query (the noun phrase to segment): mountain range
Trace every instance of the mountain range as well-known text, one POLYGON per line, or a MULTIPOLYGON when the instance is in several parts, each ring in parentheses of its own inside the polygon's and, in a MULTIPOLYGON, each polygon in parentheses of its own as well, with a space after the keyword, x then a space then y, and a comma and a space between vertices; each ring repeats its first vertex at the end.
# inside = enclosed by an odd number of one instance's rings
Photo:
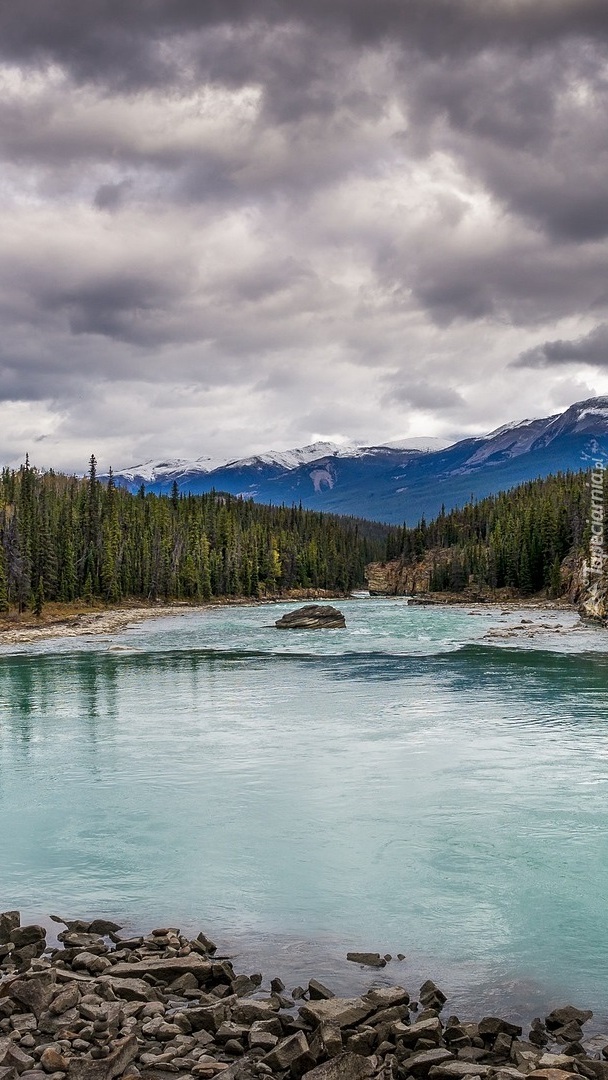
POLYGON ((216 462, 206 456, 193 461, 153 461, 115 473, 115 482, 136 492, 143 484, 148 492, 170 493, 175 482, 181 493, 200 494, 214 489, 272 504, 300 504, 306 508, 394 523, 414 524, 422 517, 433 518, 443 507, 449 509, 529 480, 568 470, 576 471, 588 467, 596 457, 608 462, 608 395, 576 403, 564 412, 548 417, 507 424, 484 436, 468 438, 446 446, 434 438, 410 440, 368 447, 320 442, 301 448, 269 453, 227 462, 216 462))

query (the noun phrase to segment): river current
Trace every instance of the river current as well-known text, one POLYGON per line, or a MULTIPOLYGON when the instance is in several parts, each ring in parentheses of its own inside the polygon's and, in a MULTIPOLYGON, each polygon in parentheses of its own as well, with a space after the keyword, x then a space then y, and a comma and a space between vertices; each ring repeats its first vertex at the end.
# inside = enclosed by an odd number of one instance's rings
POLYGON ((36 920, 54 911, 71 918, 107 914, 133 930, 167 924, 206 931, 233 956, 238 970, 263 970, 298 982, 316 974, 340 992, 356 991, 371 981, 399 982, 414 990, 428 975, 440 981, 455 1009, 473 1009, 482 1002, 524 1017, 567 999, 608 1013, 608 638, 603 630, 583 627, 568 613, 413 607, 402 600, 354 599, 340 605, 347 616, 347 630, 278 632, 272 623, 294 604, 209 609, 138 624, 124 633, 0 648, 0 903, 36 920), (375 976, 344 961, 348 948, 406 954, 375 976))

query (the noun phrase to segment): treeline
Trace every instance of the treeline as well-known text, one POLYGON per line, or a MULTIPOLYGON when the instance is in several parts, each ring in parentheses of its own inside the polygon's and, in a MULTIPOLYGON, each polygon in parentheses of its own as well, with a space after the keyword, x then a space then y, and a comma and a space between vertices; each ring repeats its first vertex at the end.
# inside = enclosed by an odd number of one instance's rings
POLYGON ((111 473, 108 482, 99 482, 94 456, 85 479, 35 471, 27 461, 18 471, 3 469, 0 478, 0 612, 15 604, 21 612, 31 605, 39 612, 45 600, 67 602, 98 598, 113 605, 123 598, 208 600, 214 597, 258 597, 300 587, 347 591, 363 583, 366 562, 382 557, 388 529, 371 523, 292 508, 265 506, 221 493, 179 496, 176 485, 171 496, 148 495, 143 488, 135 495, 115 486, 111 473))
POLYGON ((460 591, 469 585, 492 588, 511 587, 527 595, 545 589, 553 596, 559 595, 561 586, 560 563, 574 549, 588 548, 590 508, 589 474, 582 472, 555 475, 525 483, 511 490, 473 502, 447 513, 443 510, 435 520, 427 524, 423 519, 416 527, 403 529, 387 537, 386 559, 400 558, 404 565, 410 565, 431 558, 430 587, 432 591, 460 591))

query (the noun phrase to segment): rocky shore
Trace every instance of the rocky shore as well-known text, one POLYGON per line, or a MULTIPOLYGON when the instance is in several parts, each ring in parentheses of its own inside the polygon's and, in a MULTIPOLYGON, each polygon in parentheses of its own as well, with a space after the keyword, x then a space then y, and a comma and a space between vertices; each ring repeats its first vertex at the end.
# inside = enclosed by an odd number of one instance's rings
MULTIPOLYGON (((47 605, 41 618, 36 618, 31 611, 23 615, 0 616, 0 645, 27 644, 50 639, 59 638, 104 635, 122 631, 139 622, 151 619, 184 615, 194 611, 209 610, 224 607, 263 606, 292 600, 321 599, 336 599, 336 592, 318 589, 294 589, 281 594, 261 598, 257 600, 250 598, 216 598, 206 603, 192 603, 183 601, 149 604, 143 604, 134 601, 121 607, 104 607, 100 609, 80 609, 66 612, 62 609, 71 605, 47 605)), ((342 600, 349 598, 343 595, 338 598, 342 600)))
MULTIPOLYGON (((120 937, 120 926, 107 920, 63 921, 58 946, 47 946, 44 926, 21 926, 19 912, 0 913, 0 1080, 112 1080, 119 1077, 176 1080, 222 1076, 223 1080, 364 1080, 375 1076, 387 1080, 538 1080, 573 1080, 573 1074, 592 1080, 608 1080, 608 1037, 585 1042, 582 1025, 593 1015, 568 1004, 532 1021, 529 1031, 493 1015, 474 1020, 445 1015, 446 996, 429 980, 413 995, 401 986, 372 987, 358 998, 340 998, 316 979, 289 992, 278 978, 266 985, 261 974, 239 974, 203 932, 191 940, 174 928, 161 927, 144 936, 120 937)), ((349 958, 373 968, 388 958, 358 953, 349 958)))

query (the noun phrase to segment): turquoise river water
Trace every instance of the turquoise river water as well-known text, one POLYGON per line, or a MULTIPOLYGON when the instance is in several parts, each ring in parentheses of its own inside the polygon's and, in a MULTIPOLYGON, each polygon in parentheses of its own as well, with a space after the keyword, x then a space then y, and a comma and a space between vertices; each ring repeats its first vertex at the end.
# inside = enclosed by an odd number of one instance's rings
POLYGON ((405 953, 377 978, 417 988, 418 976, 438 979, 461 1010, 484 1000, 522 1016, 567 998, 608 1013, 608 638, 604 630, 581 627, 570 613, 412 607, 400 599, 346 601, 347 630, 280 633, 272 623, 289 605, 217 608, 152 620, 112 636, 69 639, 0 648, 0 903, 35 919, 55 911, 72 918, 108 914, 134 929, 161 924, 204 930, 235 956, 238 970, 262 969, 299 981, 315 973, 342 991, 356 990, 372 977, 344 961, 347 948, 405 953))

